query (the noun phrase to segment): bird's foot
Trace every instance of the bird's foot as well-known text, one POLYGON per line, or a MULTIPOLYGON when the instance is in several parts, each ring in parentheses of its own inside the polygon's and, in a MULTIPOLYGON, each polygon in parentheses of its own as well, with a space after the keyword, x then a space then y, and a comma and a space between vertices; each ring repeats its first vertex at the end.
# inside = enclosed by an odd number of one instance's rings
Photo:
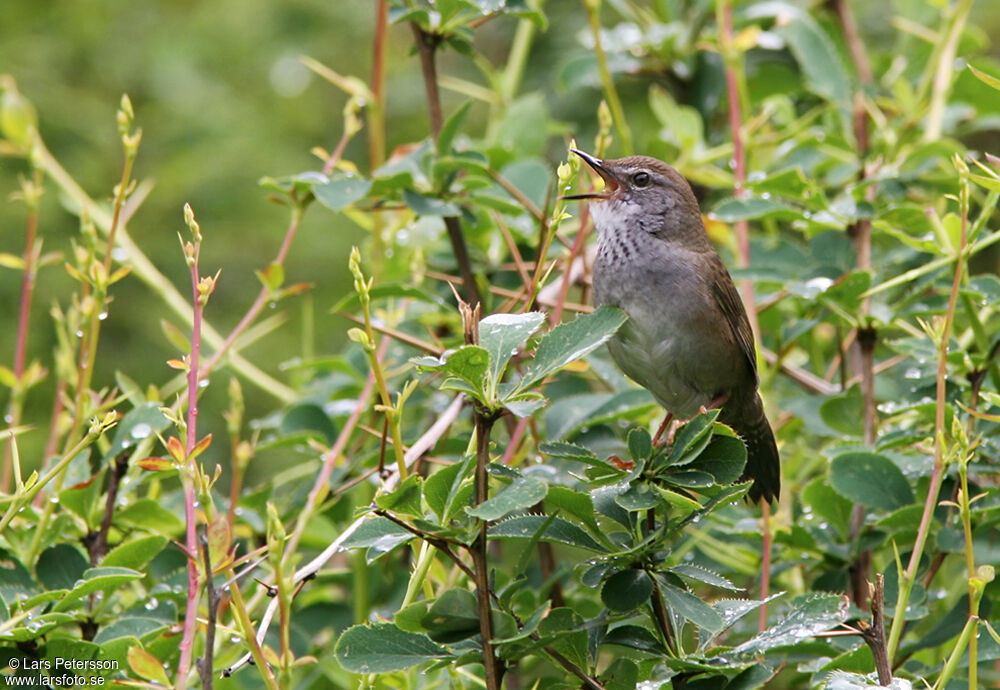
POLYGON ((617 455, 613 455, 608 458, 608 462, 612 464, 622 471, 630 471, 635 468, 635 462, 631 460, 624 460, 617 455))
POLYGON ((729 395, 728 392, 719 395, 708 403, 709 404, 700 406, 699 411, 700 414, 704 414, 711 410, 720 408, 728 401, 729 395))
POLYGON ((653 439, 653 445, 655 449, 663 446, 666 443, 672 444, 675 431, 672 427, 667 435, 666 440, 660 440, 663 434, 671 424, 674 418, 672 413, 668 412, 653 439))

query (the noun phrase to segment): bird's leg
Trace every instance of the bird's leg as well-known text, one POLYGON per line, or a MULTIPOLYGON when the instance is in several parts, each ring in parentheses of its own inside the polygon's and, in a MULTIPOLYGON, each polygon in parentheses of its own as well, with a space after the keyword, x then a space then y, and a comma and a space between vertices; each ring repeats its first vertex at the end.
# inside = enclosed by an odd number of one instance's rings
MULTIPOLYGON (((653 442, 654 449, 663 446, 664 441, 661 441, 661 437, 674 418, 672 413, 668 412, 654 437, 653 442)), ((673 432, 671 432, 667 438, 668 442, 672 443, 673 432)))
POLYGON ((702 405, 699 410, 699 414, 704 414, 710 410, 721 408, 728 400, 730 394, 727 392, 719 395, 708 403, 708 405, 702 405))

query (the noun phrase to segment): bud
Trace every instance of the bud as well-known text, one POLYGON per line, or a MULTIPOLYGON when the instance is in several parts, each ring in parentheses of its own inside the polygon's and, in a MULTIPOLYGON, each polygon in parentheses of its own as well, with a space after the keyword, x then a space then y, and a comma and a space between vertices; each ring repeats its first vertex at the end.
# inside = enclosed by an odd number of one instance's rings
POLYGON ((18 91, 13 77, 6 75, 0 75, 0 89, 2 93, 0 97, 0 134, 24 152, 30 151, 37 131, 37 114, 32 104, 18 91))
POLYGON ((185 203, 184 208, 184 219, 193 236, 196 243, 200 243, 202 241, 202 237, 199 225, 195 218, 194 212, 189 203, 185 203))
POLYGON ((602 100, 598 107, 597 115, 599 131, 599 138, 605 137, 610 133, 613 123, 611 112, 606 100, 602 100))

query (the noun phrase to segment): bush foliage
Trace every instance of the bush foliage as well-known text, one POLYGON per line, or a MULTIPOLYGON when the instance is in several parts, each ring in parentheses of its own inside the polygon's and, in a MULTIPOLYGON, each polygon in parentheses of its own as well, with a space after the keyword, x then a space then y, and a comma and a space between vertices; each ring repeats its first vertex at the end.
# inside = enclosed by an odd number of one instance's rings
POLYGON ((10 76, 0 82, 0 154, 21 164, 25 248, 0 254, 4 268, 22 275, 20 310, 8 310, 12 364, 0 367, 7 398, 0 526, 0 662, 4 672, 62 685, 118 683, 138 687, 606 688, 907 687, 991 687, 1000 681, 1000 637, 992 606, 998 537, 1000 280, 996 277, 1000 159, 990 155, 1000 120, 1000 63, 990 59, 970 1, 894 4, 890 27, 857 26, 854 3, 684 1, 548 3, 528 0, 378 1, 369 81, 305 57, 304 64, 346 96, 337 144, 301 174, 263 177, 262 190, 288 211, 289 225, 273 256, 257 256, 259 284, 241 321, 227 334, 213 327, 213 292, 229 277, 201 259, 219 220, 177 210, 181 252, 153 260, 129 234, 129 222, 150 190, 133 180, 133 164, 142 153, 142 114, 123 96, 116 119, 125 163, 111 194, 88 195, 47 146, 33 106, 10 76), (567 149, 578 144, 604 158, 643 152, 668 161, 693 183, 711 236, 728 261, 759 334, 761 388, 782 452, 783 492, 773 507, 745 502, 743 442, 709 410, 682 424, 665 446, 651 441, 663 411, 614 367, 602 345, 628 317, 618 309, 589 307, 592 226, 586 210, 559 199, 594 182, 567 149), (350 219, 367 237, 344 267, 354 286, 337 304, 319 304, 315 318, 347 321, 347 345, 333 352, 309 340, 283 362, 254 361, 250 346, 283 328, 283 311, 308 305, 310 286, 284 270, 306 214, 350 219), (177 356, 103 381, 94 371, 116 355, 99 337, 105 321, 130 322, 112 298, 140 281, 159 299, 164 340, 177 356), (385 50, 389 38, 413 42, 407 74, 426 91, 427 131, 419 141, 396 141, 386 123, 385 50), (587 25, 550 65, 532 53, 555 10, 586 17, 587 25), (79 219, 79 233, 63 247, 47 241, 39 200, 44 190, 79 219), (74 286, 48 308, 31 300, 39 280, 64 270, 74 286), (480 33, 501 24, 509 39, 500 60, 489 57, 480 33), (32 351, 31 329, 54 331, 54 351, 32 351), (37 458, 19 452, 29 434, 47 438, 37 458), (552 112, 553 93, 575 105, 565 117, 552 112), (30 414, 46 390, 52 418, 30 414))

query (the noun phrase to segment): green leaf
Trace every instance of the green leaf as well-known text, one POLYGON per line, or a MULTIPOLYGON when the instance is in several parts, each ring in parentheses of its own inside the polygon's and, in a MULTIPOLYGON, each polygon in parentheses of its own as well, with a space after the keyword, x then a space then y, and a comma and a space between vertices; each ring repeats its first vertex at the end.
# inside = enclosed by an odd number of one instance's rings
POLYGON ((538 383, 547 376, 568 364, 586 355, 608 340, 628 318, 624 311, 615 307, 604 305, 589 314, 581 315, 571 322, 560 324, 542 339, 532 361, 519 385, 522 390, 538 383))
POLYGON ((396 523, 382 516, 376 516, 363 522, 343 543, 344 548, 373 548, 379 556, 388 552, 397 546, 414 539, 415 535, 396 523))
POLYGON ((633 569, 629 568, 616 573, 606 580, 601 591, 601 600, 609 610, 616 612, 624 612, 631 611, 645 604, 649 599, 653 591, 653 583, 648 573, 641 569, 633 569))
POLYGON ((860 437, 863 433, 863 421, 864 417, 863 404, 859 387, 855 384, 845 392, 830 397, 820 405, 820 415, 824 423, 836 432, 854 437, 860 437))
POLYGON ((629 431, 627 438, 627 443, 631 459, 635 461, 644 460, 650 458, 653 452, 653 447, 652 440, 648 432, 644 428, 638 427, 629 431))
POLYGON ((839 494, 829 485, 826 477, 819 477, 808 484, 802 493, 802 502, 811 509, 813 513, 830 524, 844 537, 848 536, 850 516, 854 504, 839 494))
POLYGON ((661 589, 665 602, 674 612, 700 628, 710 633, 720 632, 723 628, 724 624, 722 616, 708 604, 692 594, 682 589, 665 582, 661 579, 661 589))
POLYGON ((419 474, 410 474, 395 490, 390 493, 377 496, 375 500, 377 505, 384 510, 422 517, 421 502, 423 479, 419 474))
POLYGON ((695 580, 699 582, 734 591, 742 591, 744 588, 737 586, 727 578, 719 574, 705 568, 692 564, 680 564, 667 569, 668 571, 689 579, 695 580))
POLYGON ((848 615, 849 603, 844 595, 814 592, 795 597, 790 603, 790 611, 775 625, 759 633, 749 640, 739 645, 732 650, 736 655, 758 655, 776 647, 793 645, 806 640, 814 635, 828 630, 845 621, 848 615))
POLYGON ((491 369, 491 359, 489 351, 481 346, 471 345, 464 345, 456 350, 444 353, 435 366, 427 360, 421 360, 420 365, 424 368, 436 368, 451 376, 458 378, 469 386, 467 390, 484 404, 492 402, 487 400, 487 377, 491 369))
POLYGON ((742 476, 747 460, 747 451, 744 442, 726 427, 716 422, 715 432, 704 449, 686 468, 707 473, 712 476, 717 484, 729 484, 735 482, 742 476))
POLYGON ((108 625, 102 626, 94 638, 94 643, 103 644, 112 640, 129 637, 142 641, 169 627, 165 621, 156 618, 128 616, 114 621, 108 625))
POLYGON ((823 29, 808 14, 802 13, 797 15, 789 22, 776 28, 776 32, 785 40, 800 66, 809 90, 846 110, 850 108, 852 92, 851 81, 833 43, 823 29))
POLYGON ((439 596, 432 604, 421 620, 421 624, 428 632, 428 638, 439 643, 454 643, 479 634, 479 615, 476 595, 465 589, 449 589, 439 596))
POLYGON ((480 345, 489 352, 489 373, 491 381, 495 384, 500 382, 508 363, 517 350, 545 321, 545 315, 539 311, 519 314, 493 314, 481 320, 479 324, 480 345))
POLYGON ((116 427, 112 442, 104 456, 104 461, 107 462, 147 439, 155 439, 156 434, 166 429, 170 422, 161 411, 162 403, 158 402, 148 402, 139 405, 125 415, 116 427))
POLYGON ((438 216, 451 217, 460 215, 460 210, 458 206, 452 203, 443 201, 437 198, 424 195, 412 189, 405 189, 402 193, 402 197, 405 204, 417 214, 423 216, 438 216))
POLYGON ((448 650, 436 644, 425 635, 403 631, 391 623, 377 623, 372 625, 356 625, 346 630, 337 641, 335 652, 338 661, 345 670, 355 673, 383 673, 405 669, 424 662, 453 656, 448 650))
POLYGON ((872 508, 884 510, 893 510, 913 503, 915 499, 909 484, 899 467, 885 456, 863 452, 852 452, 842 454, 834 458, 831 464, 830 483, 834 490, 845 498, 872 508))
POLYGON ((543 396, 529 392, 529 393, 519 395, 513 398, 507 398, 502 401, 505 408, 512 414, 519 418, 525 418, 530 416, 546 405, 547 401, 543 396))
POLYGON ((491 526, 488 532, 490 538, 532 539, 545 522, 549 522, 538 540, 546 542, 560 543, 596 552, 602 552, 606 550, 578 526, 561 518, 552 519, 548 516, 540 515, 529 515, 510 518, 491 526))
POLYGON ((666 651, 658 640, 647 628, 634 625, 621 625, 609 631, 604 640, 605 644, 614 644, 658 655, 665 655, 666 651))
POLYGON ((83 573, 89 566, 89 562, 79 550, 68 544, 56 544, 41 553, 36 566, 36 572, 39 580, 47 589, 72 589, 83 573))
POLYGON ((315 403, 299 403, 293 405, 284 412, 279 427, 279 432, 286 436, 301 435, 324 440, 329 444, 333 444, 338 434, 337 428, 323 408, 315 403))
POLYGON ((53 611, 60 612, 70 610, 83 598, 100 591, 107 591, 121 587, 132 581, 143 578, 144 574, 128 568, 114 567, 95 567, 83 572, 81 578, 67 595, 53 607, 53 611))
POLYGON ((976 68, 969 63, 967 67, 979 80, 994 89, 1000 91, 1000 79, 984 72, 976 68))
POLYGON ((542 454, 557 458, 581 462, 590 465, 606 465, 605 461, 600 458, 592 451, 588 448, 572 443, 560 441, 547 441, 539 444, 539 450, 542 454))
POLYGON ((424 483, 424 498, 429 506, 443 523, 450 519, 459 505, 463 504, 462 495, 468 496, 472 490, 471 482, 465 482, 475 456, 469 456, 464 463, 455 463, 432 474, 424 483))
POLYGON ((709 215, 713 218, 728 223, 732 223, 743 220, 754 220, 763 218, 792 219, 800 218, 802 214, 791 207, 777 200, 761 198, 748 197, 739 199, 735 198, 726 199, 716 205, 709 215))
POLYGON ((567 514, 577 519, 587 527, 595 534, 601 534, 601 530, 595 518, 595 512, 592 498, 589 494, 574 490, 568 487, 557 485, 550 485, 545 500, 545 504, 552 511, 557 511, 561 514, 567 514))
POLYGON ((662 498, 659 492, 647 482, 642 481, 631 484, 626 491, 616 495, 614 499, 616 503, 629 512, 635 512, 648 510, 660 505, 662 498))
POLYGON ((466 509, 469 515, 487 521, 495 521, 513 512, 527 509, 534 505, 544 498, 549 486, 543 481, 530 477, 519 477, 505 487, 494 496, 475 507, 466 509))
POLYGON ((617 393, 592 393, 566 396, 555 401, 549 406, 545 416, 546 436, 551 439, 560 439, 569 437, 581 429, 632 415, 655 404, 649 392, 640 388, 631 388, 617 393))
POLYGON ((164 535, 170 537, 177 535, 184 529, 184 524, 179 516, 153 499, 140 499, 121 509, 116 511, 114 521, 116 525, 128 526, 164 535))
POLYGON ((442 127, 438 136, 437 143, 438 152, 443 155, 449 153, 451 149, 452 143, 462 124, 472 104, 471 100, 461 105, 447 120, 442 127))
POLYGON ((364 178, 355 177, 353 178, 344 178, 331 180, 327 183, 314 186, 312 191, 315 197, 321 204, 334 211, 340 211, 363 198, 368 194, 372 187, 372 181, 364 178))

